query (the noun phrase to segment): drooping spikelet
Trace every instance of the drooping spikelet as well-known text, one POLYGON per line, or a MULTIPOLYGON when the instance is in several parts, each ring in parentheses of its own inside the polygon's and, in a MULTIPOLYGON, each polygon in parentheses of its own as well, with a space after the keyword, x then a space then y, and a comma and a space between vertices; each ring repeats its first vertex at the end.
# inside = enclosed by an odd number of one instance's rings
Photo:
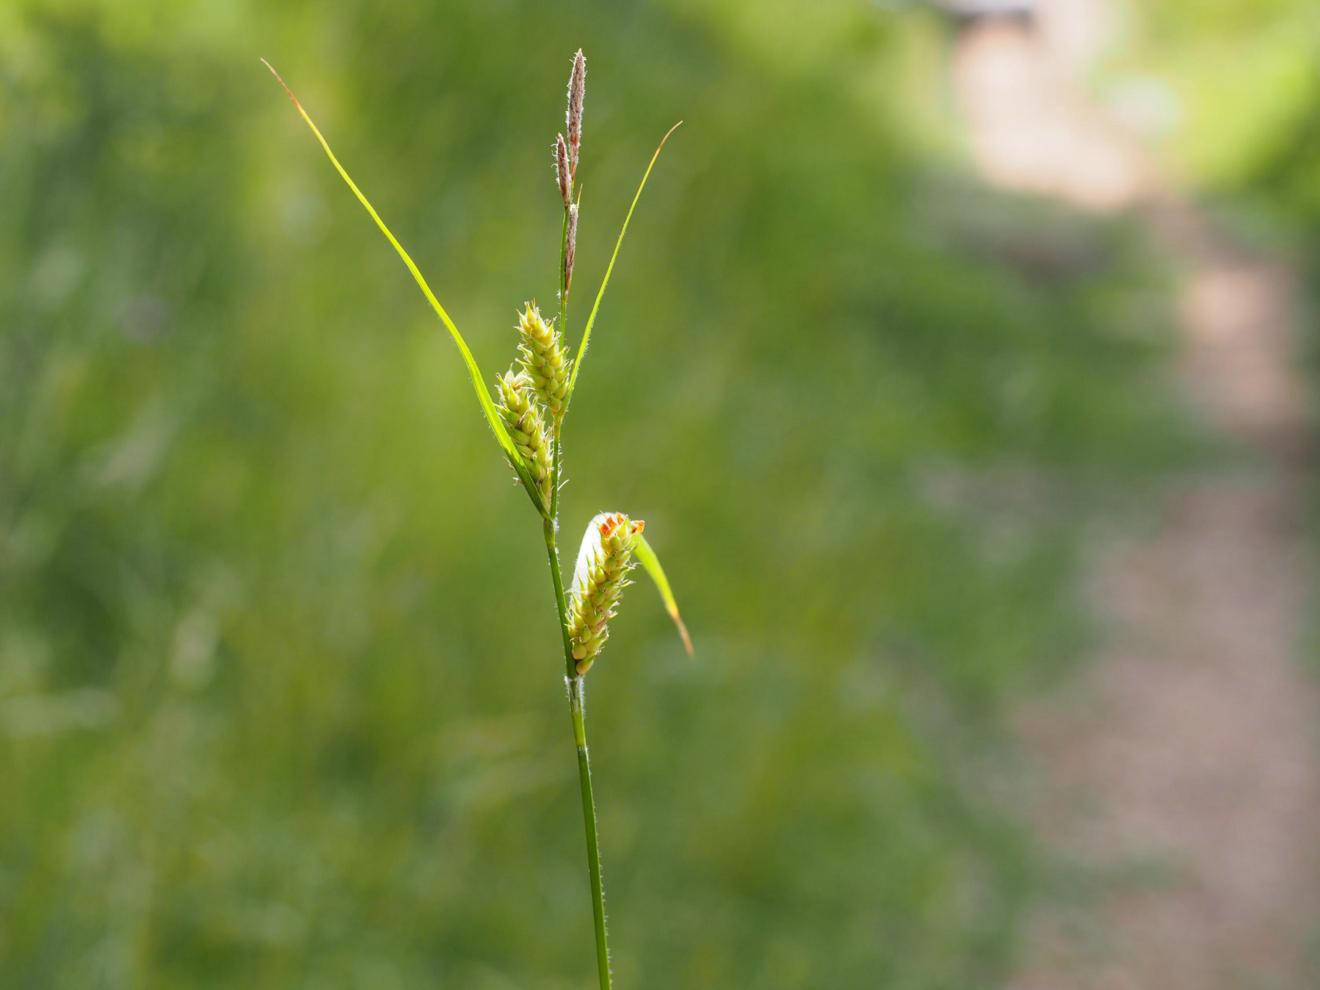
POLYGON ((531 379, 525 372, 514 373, 511 369, 497 379, 497 405, 517 449, 527 463, 530 471, 539 488, 544 507, 551 505, 552 466, 549 435, 536 396, 536 392, 531 379))
POLYGON ((525 373, 552 422, 557 427, 564 413, 569 377, 570 364, 558 329, 545 321, 534 304, 528 303, 520 314, 518 323, 520 361, 525 373))
POLYGON ((566 127, 568 136, 569 168, 570 177, 575 179, 581 145, 585 87, 586 65, 583 52, 580 48, 575 54, 568 86, 566 118, 566 127))
POLYGON ((608 622, 615 616, 622 591, 630 583, 626 577, 634 565, 633 552, 645 522, 632 519, 621 513, 598 514, 589 524, 578 555, 569 602, 569 630, 572 654, 578 675, 588 672, 608 637, 608 622))

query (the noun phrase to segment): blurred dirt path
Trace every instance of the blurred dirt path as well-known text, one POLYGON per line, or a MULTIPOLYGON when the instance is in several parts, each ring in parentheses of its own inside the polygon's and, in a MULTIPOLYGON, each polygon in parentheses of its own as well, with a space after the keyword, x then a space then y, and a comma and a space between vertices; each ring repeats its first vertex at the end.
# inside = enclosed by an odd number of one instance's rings
POLYGON ((1043 194, 1092 210, 1137 210, 1148 219, 1153 238, 1180 272, 1181 380, 1208 426, 1245 452, 1241 464, 1167 478, 1154 531, 1112 536, 1094 550, 1090 597, 1106 631, 1100 654, 1075 684, 1021 714, 1021 734, 1041 767, 1046 791, 1038 823, 1048 844, 1105 872, 1126 871, 1128 882, 1103 885, 1087 904, 1047 906, 1036 918, 1013 990, 1207 990, 1309 987, 1300 961, 1307 929, 1315 924, 1320 822, 1320 713, 1315 686, 1295 662, 1310 564, 1303 549, 1301 466, 1306 453, 1303 389, 1293 368, 1294 274, 1279 260, 1252 256, 1161 180, 1138 142, 1089 101, 1080 79, 1111 29, 1105 0, 1044 0, 1037 25, 990 19, 963 28, 954 56, 954 83, 975 161, 987 179, 1003 187, 1043 194))

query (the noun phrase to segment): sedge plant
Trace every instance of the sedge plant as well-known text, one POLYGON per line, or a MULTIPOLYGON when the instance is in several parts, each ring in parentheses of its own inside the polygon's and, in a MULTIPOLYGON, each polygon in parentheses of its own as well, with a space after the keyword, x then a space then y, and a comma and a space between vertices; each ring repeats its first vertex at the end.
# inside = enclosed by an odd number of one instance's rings
POLYGON ((611 979, 598 834, 585 720, 585 677, 601 654, 631 570, 638 563, 652 579, 689 655, 693 649, 664 570, 644 534, 644 523, 620 512, 602 512, 591 518, 581 542, 569 588, 565 589, 559 553, 560 493, 564 472, 562 430, 600 307, 630 222, 657 159, 678 123, 664 135, 647 165, 624 219, 573 357, 569 358, 567 327, 575 264, 580 201, 577 173, 582 143, 586 61, 580 49, 574 56, 568 84, 565 132, 557 135, 554 147, 554 174, 563 210, 557 281, 558 315, 548 321, 534 303, 526 303, 517 316, 517 355, 510 369, 495 378, 492 390, 460 331, 413 261, 340 162, 304 107, 270 64, 266 62, 339 175, 396 252, 459 349, 480 408, 540 521, 560 628, 569 708, 577 759, 600 987, 609 990, 611 979))

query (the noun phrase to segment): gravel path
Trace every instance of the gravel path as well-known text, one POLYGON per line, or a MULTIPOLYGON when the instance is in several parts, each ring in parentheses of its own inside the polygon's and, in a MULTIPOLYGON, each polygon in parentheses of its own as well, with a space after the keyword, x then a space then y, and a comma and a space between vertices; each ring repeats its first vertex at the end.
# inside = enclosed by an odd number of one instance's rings
POLYGON ((1142 533, 1109 533, 1093 550, 1088 597, 1105 631, 1098 657, 1068 686, 1022 712, 1019 729, 1043 779, 1039 834, 1060 855, 1110 878, 1085 896, 1042 907, 1034 921, 1013 990, 1204 990, 1309 987, 1301 957, 1320 912, 1320 756, 1317 687, 1297 663, 1311 571, 1303 534, 1304 393, 1293 360, 1296 287, 1285 263, 1250 255, 1162 182, 1138 143, 1090 103, 1079 81, 1107 33, 1110 10, 1103 0, 1054 0, 1036 29, 991 20, 964 29, 955 52, 952 74, 972 153, 987 181, 1099 211, 1134 210, 1147 217, 1151 234, 1181 274, 1179 307, 1182 338, 1179 377, 1196 413, 1242 457, 1195 475, 1171 474, 1160 487, 1157 525, 1142 533))

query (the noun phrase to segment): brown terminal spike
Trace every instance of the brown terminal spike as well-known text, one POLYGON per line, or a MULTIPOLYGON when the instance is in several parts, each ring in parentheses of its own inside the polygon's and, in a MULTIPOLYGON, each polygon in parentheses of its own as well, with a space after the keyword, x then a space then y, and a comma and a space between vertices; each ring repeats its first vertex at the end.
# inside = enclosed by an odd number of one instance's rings
POLYGON ((586 64, 583 52, 580 48, 575 55, 568 85, 568 98, 566 116, 566 124, 568 136, 569 166, 570 179, 575 179, 581 145, 585 87, 586 64))

